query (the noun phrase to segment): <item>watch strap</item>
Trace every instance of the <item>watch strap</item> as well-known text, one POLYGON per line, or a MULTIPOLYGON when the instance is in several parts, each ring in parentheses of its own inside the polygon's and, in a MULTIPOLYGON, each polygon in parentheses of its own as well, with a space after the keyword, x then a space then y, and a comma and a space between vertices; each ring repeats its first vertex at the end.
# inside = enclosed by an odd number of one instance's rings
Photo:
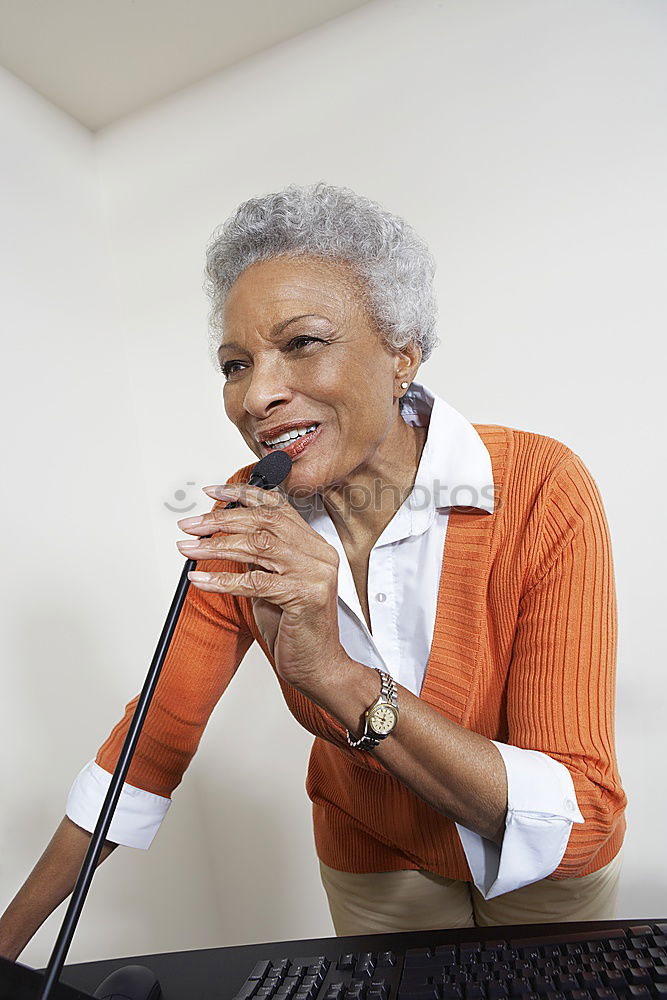
POLYGON ((377 667, 372 667, 381 675, 381 695, 370 707, 365 714, 365 723, 364 732, 359 739, 353 739, 350 732, 346 730, 347 741, 349 746, 355 749, 368 750, 376 748, 389 733, 381 735, 374 733, 369 733, 369 717, 371 712, 382 703, 391 705, 398 714, 398 690, 394 678, 388 673, 377 667))

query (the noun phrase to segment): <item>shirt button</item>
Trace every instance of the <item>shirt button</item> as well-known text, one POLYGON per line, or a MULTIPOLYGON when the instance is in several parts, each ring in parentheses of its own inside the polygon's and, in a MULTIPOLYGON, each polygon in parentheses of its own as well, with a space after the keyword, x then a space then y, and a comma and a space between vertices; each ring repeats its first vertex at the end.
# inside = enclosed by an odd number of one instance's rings
POLYGON ((375 595, 376 596, 376 600, 381 603, 385 601, 386 599, 386 594, 382 592, 380 592, 375 595))

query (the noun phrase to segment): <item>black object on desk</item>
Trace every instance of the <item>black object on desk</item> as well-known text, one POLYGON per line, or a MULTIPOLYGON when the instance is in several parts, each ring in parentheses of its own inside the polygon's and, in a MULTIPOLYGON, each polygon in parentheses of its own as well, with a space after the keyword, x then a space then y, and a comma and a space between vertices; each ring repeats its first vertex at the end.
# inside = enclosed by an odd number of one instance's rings
POLYGON ((81 990, 90 990, 113 970, 136 960, 154 972, 161 982, 164 1000, 378 1000, 631 1000, 656 1000, 667 995, 667 919, 645 919, 479 927, 278 942, 142 956, 66 966, 61 981, 81 990))

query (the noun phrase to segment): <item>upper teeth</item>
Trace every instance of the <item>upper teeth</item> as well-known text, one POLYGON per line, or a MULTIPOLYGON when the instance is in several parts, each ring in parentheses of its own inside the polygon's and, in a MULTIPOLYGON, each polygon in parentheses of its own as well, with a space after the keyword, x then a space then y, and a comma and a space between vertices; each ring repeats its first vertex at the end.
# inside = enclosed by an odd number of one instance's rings
POLYGON ((274 438, 265 440, 265 445, 269 446, 295 439, 308 433, 316 429, 317 424, 304 428, 294 429, 274 438))

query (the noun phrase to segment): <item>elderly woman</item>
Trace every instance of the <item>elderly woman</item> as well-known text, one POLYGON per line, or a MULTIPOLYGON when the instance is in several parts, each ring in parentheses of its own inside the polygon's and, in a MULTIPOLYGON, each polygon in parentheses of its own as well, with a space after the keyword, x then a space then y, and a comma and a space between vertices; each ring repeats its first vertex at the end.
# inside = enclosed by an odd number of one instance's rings
MULTIPOLYGON (((597 486, 580 458, 557 439, 504 426, 473 425, 416 377, 434 347, 433 257, 407 223, 349 190, 319 184, 249 200, 226 222, 209 247, 207 274, 212 303, 213 352, 224 377, 224 409, 255 457, 225 484, 205 490, 216 502, 210 513, 178 522, 189 538, 176 543, 183 554, 198 561, 184 607, 109 836, 107 855, 116 843, 147 848, 198 745, 209 717, 253 641, 261 646, 275 671, 291 713, 315 736, 307 779, 321 873, 337 934, 454 926, 613 918, 626 805, 614 751, 616 609, 609 532, 597 486), (294 464, 278 491, 247 486, 254 462, 276 448, 285 450, 294 464)), ((3 951, 15 956, 43 917, 69 892, 136 704, 136 699, 72 787, 63 825, 0 924, 3 951)))

